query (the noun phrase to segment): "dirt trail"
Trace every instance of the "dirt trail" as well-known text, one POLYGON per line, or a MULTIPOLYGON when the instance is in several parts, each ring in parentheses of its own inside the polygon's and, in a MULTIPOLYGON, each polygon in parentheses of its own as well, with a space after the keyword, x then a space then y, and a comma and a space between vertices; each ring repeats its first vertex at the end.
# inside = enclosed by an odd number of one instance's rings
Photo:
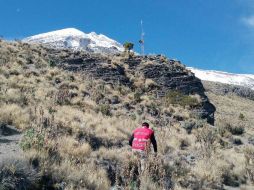
POLYGON ((1 162, 6 159, 13 158, 17 158, 22 156, 22 151, 19 145, 19 141, 21 140, 22 136, 23 135, 14 128, 14 127, 6 125, 0 124, 0 162, 1 162))

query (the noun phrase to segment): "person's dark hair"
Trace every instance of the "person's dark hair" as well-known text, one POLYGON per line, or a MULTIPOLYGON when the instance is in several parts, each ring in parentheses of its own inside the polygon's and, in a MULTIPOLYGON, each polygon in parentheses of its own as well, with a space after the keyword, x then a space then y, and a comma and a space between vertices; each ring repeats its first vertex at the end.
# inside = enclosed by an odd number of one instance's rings
POLYGON ((142 126, 149 127, 149 124, 147 122, 143 122, 142 125, 142 126))

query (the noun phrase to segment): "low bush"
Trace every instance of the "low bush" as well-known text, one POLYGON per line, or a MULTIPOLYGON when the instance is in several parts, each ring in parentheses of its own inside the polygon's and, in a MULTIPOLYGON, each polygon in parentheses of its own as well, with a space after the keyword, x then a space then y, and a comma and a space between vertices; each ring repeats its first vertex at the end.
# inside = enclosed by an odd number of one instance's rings
POLYGON ((32 128, 30 129, 29 129, 25 132, 21 142, 20 143, 21 148, 26 151, 32 148, 37 149, 35 150, 40 150, 44 147, 45 143, 45 133, 42 131, 37 131, 33 128, 32 128))
POLYGON ((74 158, 80 160, 84 159, 89 156, 92 150, 90 145, 87 143, 82 143, 82 144, 78 142, 78 141, 71 137, 63 137, 57 141, 59 145, 58 150, 60 154, 63 158, 70 158, 70 159, 74 158))
POLYGON ((246 174, 249 180, 253 183, 254 183, 254 148, 252 146, 248 146, 250 147, 246 147, 244 150, 245 162, 245 168, 246 174))
POLYGON ((240 113, 239 115, 239 119, 243 121, 245 118, 244 114, 240 113))
POLYGON ((196 136, 198 142, 200 142, 201 147, 203 156, 208 158, 214 153, 216 146, 215 147, 217 139, 218 141, 217 131, 213 128, 209 126, 205 126, 202 128, 198 129, 198 132, 196 136))
POLYGON ((141 92, 137 91, 139 92, 135 92, 133 96, 135 102, 137 103, 141 102, 141 94, 142 96, 141 92))
POLYGON ((165 99, 166 105, 172 104, 175 105, 180 105, 184 107, 188 106, 192 107, 196 107, 199 106, 199 102, 198 102, 197 98, 189 96, 190 95, 185 95, 182 93, 178 91, 171 91, 166 94, 165 99))
POLYGON ((57 66, 56 62, 52 60, 49 61, 49 66, 52 67, 53 67, 57 66))
POLYGON ((103 115, 110 116, 111 114, 111 110, 109 105, 107 104, 100 104, 98 107, 98 111, 102 113, 103 115))
POLYGON ((191 133, 193 129, 201 127, 197 124, 198 123, 193 120, 188 120, 186 121, 182 121, 181 123, 181 127, 185 129, 188 134, 190 134, 191 133))
POLYGON ((0 112, 0 119, 2 122, 10 125, 14 125, 16 127, 20 129, 26 129, 29 123, 29 114, 26 112, 27 111, 18 105, 16 104, 3 104, 5 105, 0 105, 0 110, 3 110, 1 111, 0 112))
POLYGON ((245 131, 244 127, 240 125, 238 126, 233 125, 229 123, 226 123, 225 127, 227 131, 228 130, 232 135, 242 135, 245 131))
POLYGON ((158 189, 168 189, 172 188, 172 178, 173 168, 166 164, 161 157, 157 156, 158 157, 150 156, 146 158, 145 162, 140 161, 138 157, 134 156, 129 160, 123 160, 123 163, 119 164, 121 165, 118 169, 116 175, 116 183, 115 185, 124 189, 154 189, 155 187, 158 189))

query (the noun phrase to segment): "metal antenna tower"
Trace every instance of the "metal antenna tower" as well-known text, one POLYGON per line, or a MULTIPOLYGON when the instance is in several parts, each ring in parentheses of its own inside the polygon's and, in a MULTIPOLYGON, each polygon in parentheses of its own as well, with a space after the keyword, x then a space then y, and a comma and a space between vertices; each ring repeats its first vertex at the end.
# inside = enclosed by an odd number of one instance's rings
POLYGON ((140 38, 139 42, 141 46, 141 55, 144 55, 145 54, 144 41, 144 35, 145 35, 143 27, 143 22, 141 19, 141 40, 140 38))

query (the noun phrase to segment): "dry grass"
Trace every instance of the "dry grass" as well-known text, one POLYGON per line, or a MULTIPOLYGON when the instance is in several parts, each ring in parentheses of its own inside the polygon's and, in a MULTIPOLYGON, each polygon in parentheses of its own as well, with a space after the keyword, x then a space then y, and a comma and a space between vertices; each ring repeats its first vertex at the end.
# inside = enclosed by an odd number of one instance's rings
POLYGON ((82 144, 75 140, 71 137, 62 137, 56 142, 60 145, 58 146, 59 148, 58 150, 60 154, 63 158, 68 158, 68 157, 72 158, 73 157, 77 159, 84 159, 84 158, 89 156, 90 155, 92 151, 91 147, 88 143, 84 143, 82 144))
MULTIPOLYGON (((253 167, 249 165, 251 158, 251 148, 253 145, 249 144, 249 139, 253 136, 254 108, 254 101, 233 95, 228 95, 224 96, 216 94, 210 93, 207 94, 212 103, 216 106, 217 110, 215 114, 216 121, 215 123, 221 136, 223 140, 227 145, 223 145, 224 149, 219 150, 222 155, 223 160, 230 164, 233 175, 238 177, 239 184, 246 183, 246 178, 248 178, 247 184, 253 183, 251 179, 251 170, 248 170, 253 167), (244 144, 237 147, 230 145, 230 139, 234 138, 240 138, 243 143, 244 144), (244 120, 239 117, 240 113, 244 114, 244 120)), ((252 189, 248 186, 244 185, 240 185, 241 189, 252 189)))
POLYGON ((26 109, 20 107, 19 105, 15 104, 2 104, 4 105, 0 105, 0 110, 2 110, 0 113, 0 121, 8 124, 16 126, 18 128, 23 130, 29 127, 29 116, 26 109))
MULTIPOLYGON (((252 152, 244 149, 249 137, 253 134, 252 124, 254 120, 254 102, 236 97, 220 96, 212 94, 207 94, 217 108, 216 119, 216 127, 197 125, 188 134, 179 121, 186 122, 190 120, 199 123, 203 123, 192 116, 190 109, 177 105, 167 104, 151 95, 137 89, 130 89, 126 86, 116 85, 111 86, 99 80, 92 80, 81 73, 72 73, 50 65, 50 60, 47 54, 48 50, 40 46, 33 46, 20 43, 12 43, 0 42, 0 52, 6 61, 0 65, 0 122, 11 124, 23 130, 32 126, 41 139, 39 145, 34 140, 38 135, 31 133, 32 137, 27 139, 31 146, 25 152, 26 157, 31 161, 38 160, 39 164, 38 169, 52 180, 55 186, 64 185, 66 189, 108 189, 116 184, 128 189, 137 186, 141 189, 196 189, 222 189, 225 176, 235 181, 235 176, 240 179, 239 186, 246 188, 253 182, 252 169, 252 152), (138 171, 138 163, 135 159, 128 145, 128 139, 132 131, 144 120, 149 121, 155 132, 158 144, 158 150, 157 157, 151 156, 147 162, 147 168, 143 175, 138 171), (245 145, 236 146, 230 142, 232 137, 237 136, 231 131, 239 126, 244 123, 244 133, 237 135, 243 141, 245 145), (109 105, 110 115, 104 114, 98 109, 98 105, 109 105), (116 104, 108 103, 116 95, 120 101, 116 104), (239 121, 239 110, 245 116, 243 120, 239 121), (230 123, 231 129, 223 128, 226 123, 230 123), (222 146, 222 141, 229 144, 222 146), (161 113, 156 115, 156 110, 161 113), (231 109, 233 104, 235 109, 231 109)), ((132 79, 137 86, 149 88, 156 85, 154 81, 145 80, 141 77, 132 79)), ((122 57, 115 57, 111 64, 121 64, 122 57)), ((198 103, 201 97, 193 96, 198 103)), ((67 52, 62 52, 62 56, 68 56, 67 52)), ((153 64, 147 62, 141 64, 153 64)))

